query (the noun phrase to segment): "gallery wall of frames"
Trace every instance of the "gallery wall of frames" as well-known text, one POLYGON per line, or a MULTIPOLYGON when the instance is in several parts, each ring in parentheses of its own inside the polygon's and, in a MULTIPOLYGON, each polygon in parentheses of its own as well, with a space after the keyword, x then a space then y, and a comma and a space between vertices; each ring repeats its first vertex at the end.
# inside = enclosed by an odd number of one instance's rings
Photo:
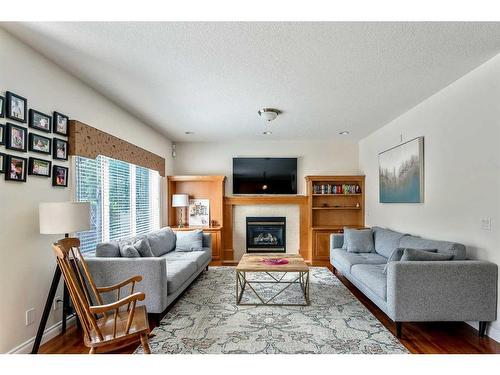
POLYGON ((7 90, 3 96, 0 92, 0 174, 4 174, 5 181, 26 182, 28 178, 34 177, 41 178, 51 178, 53 187, 68 187, 69 168, 57 164, 68 160, 68 145, 69 117, 55 110, 52 114, 47 114, 32 108, 28 108, 28 99, 16 93, 7 90))

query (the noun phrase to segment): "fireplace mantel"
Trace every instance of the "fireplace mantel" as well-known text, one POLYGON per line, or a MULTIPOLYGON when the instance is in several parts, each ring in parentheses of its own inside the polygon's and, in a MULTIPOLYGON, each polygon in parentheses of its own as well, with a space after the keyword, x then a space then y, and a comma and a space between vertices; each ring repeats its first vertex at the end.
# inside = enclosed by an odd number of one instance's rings
POLYGON ((300 209, 300 247, 299 252, 305 260, 310 260, 311 258, 308 234, 309 221, 308 196, 300 195, 243 195, 239 196, 228 196, 224 197, 224 207, 223 220, 224 224, 223 231, 223 237, 224 261, 231 263, 234 262, 233 241, 233 210, 234 206, 243 205, 298 205, 300 209))

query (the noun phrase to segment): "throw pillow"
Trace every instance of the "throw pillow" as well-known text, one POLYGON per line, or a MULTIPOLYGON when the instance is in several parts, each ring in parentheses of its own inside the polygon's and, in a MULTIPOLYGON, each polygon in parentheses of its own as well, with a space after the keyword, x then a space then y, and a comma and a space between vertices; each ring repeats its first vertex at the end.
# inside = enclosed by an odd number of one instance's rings
POLYGON ((140 257, 139 253, 132 243, 128 241, 124 241, 119 243, 120 253, 122 257, 133 258, 140 257))
POLYGON ((176 233, 177 237, 176 247, 176 251, 184 252, 197 251, 202 251, 202 242, 203 234, 202 230, 195 230, 193 231, 179 231, 176 233))
POLYGON ((175 249, 176 245, 176 235, 170 227, 165 227, 158 231, 153 232, 147 235, 148 241, 152 252, 154 256, 158 257, 163 255, 175 249))
POLYGON ((400 261, 445 261, 453 259, 453 254, 437 253, 432 253, 427 250, 409 249, 405 249, 402 257, 400 261))
MULTIPOLYGON (((390 257, 389 257, 387 262, 384 267, 383 274, 387 273, 388 264, 391 262, 398 261, 402 260, 402 257, 406 249, 404 248, 397 248, 392 252, 390 257)), ((435 253, 437 252, 437 249, 408 249, 411 250, 420 251, 424 252, 435 253)))
POLYGON ((112 242, 105 242, 101 243, 96 246, 96 257, 119 257, 121 256, 118 242, 114 241, 110 241, 112 242))
POLYGON ((347 251, 357 253, 369 253, 375 250, 374 246, 373 233, 371 229, 359 229, 361 230, 354 229, 344 228, 344 242, 347 242, 347 251))
POLYGON ((154 254, 153 254, 148 240, 146 236, 142 238, 137 240, 134 244, 135 249, 137 250, 141 257, 154 257, 154 254))

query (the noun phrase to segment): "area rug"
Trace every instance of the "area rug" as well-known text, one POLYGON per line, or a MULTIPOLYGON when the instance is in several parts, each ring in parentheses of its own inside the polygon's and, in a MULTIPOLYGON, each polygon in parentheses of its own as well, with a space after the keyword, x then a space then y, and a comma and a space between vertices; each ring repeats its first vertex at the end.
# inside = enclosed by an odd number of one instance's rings
MULTIPOLYGON (((255 353, 268 354, 336 354, 344 353, 361 354, 390 354, 409 353, 405 348, 349 291, 327 268, 312 267, 310 273, 311 280, 310 290, 311 302, 309 306, 236 306, 235 285, 236 276, 234 267, 210 267, 208 271, 201 274, 169 311, 158 327, 153 330, 153 336, 150 340, 151 353, 160 354, 180 354, 184 353, 209 354, 255 353)), ((296 285, 280 294, 278 302, 302 302, 300 286, 296 285)), ((260 284, 259 294, 272 296, 281 285, 260 284)), ((243 297, 244 302, 258 301, 251 291, 246 291, 243 297)), ((138 347, 135 353, 142 353, 142 347, 138 347)), ((254 274, 259 280, 267 277, 254 274)))

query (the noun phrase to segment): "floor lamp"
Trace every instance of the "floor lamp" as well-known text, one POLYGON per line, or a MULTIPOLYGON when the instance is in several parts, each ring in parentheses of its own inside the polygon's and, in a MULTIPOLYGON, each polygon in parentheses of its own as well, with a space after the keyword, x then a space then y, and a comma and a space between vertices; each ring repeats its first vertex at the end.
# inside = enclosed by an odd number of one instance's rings
MULTIPOLYGON (((68 238, 70 233, 81 232, 91 229, 90 220, 90 202, 53 202, 49 203, 39 203, 39 222, 40 234, 63 234, 68 238)), ((46 325, 61 276, 61 270, 57 265, 54 274, 40 323, 31 353, 36 354, 39 349, 46 325)), ((64 333, 66 329, 66 318, 69 313, 69 294, 66 286, 64 283, 63 300, 62 323, 62 332, 64 333)))

